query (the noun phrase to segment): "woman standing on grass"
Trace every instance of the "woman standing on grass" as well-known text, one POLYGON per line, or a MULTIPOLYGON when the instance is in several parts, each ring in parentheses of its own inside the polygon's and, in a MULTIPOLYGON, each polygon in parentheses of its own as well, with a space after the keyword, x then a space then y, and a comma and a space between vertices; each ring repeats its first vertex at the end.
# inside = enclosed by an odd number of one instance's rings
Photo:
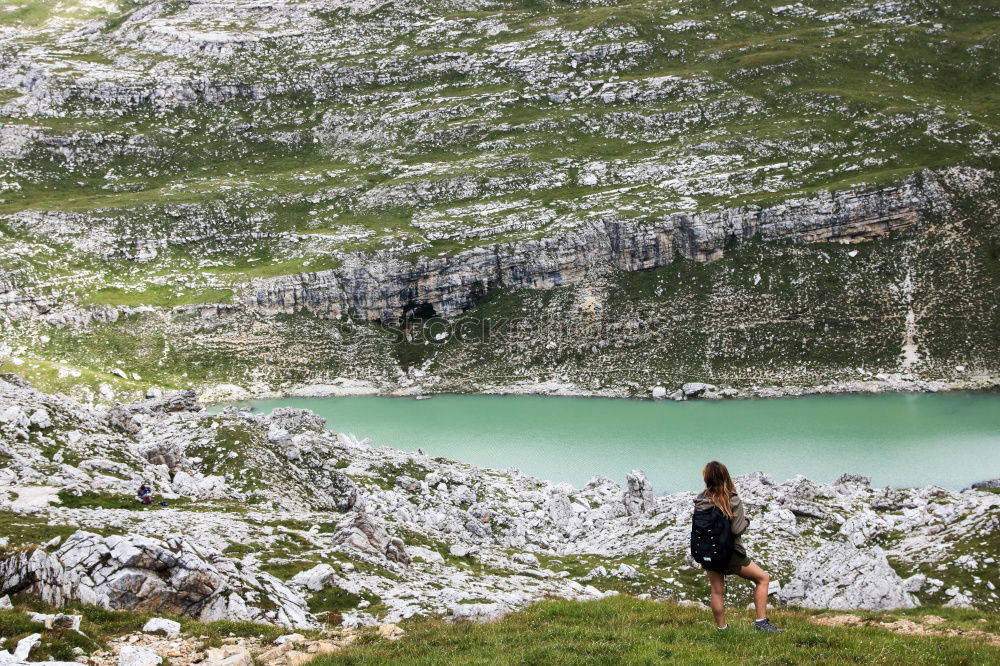
MULTIPOLYGON (((711 584, 711 608, 718 630, 727 630, 724 604, 725 576, 734 574, 755 583, 754 602, 757 620, 754 624, 755 630, 780 633, 784 631, 771 624, 766 616, 766 607, 770 577, 747 556, 741 537, 749 525, 743 506, 727 468, 722 462, 712 461, 705 466, 703 473, 705 488, 695 499, 695 523, 697 527, 700 513, 704 520, 716 519, 715 525, 725 526, 727 522, 732 535, 731 544, 732 552, 727 561, 718 566, 711 566, 703 563, 711 584), (721 512, 721 516, 713 512, 713 508, 721 512)), ((730 541, 729 535, 723 533, 719 541, 730 541)), ((692 549, 696 539, 692 537, 692 549)))

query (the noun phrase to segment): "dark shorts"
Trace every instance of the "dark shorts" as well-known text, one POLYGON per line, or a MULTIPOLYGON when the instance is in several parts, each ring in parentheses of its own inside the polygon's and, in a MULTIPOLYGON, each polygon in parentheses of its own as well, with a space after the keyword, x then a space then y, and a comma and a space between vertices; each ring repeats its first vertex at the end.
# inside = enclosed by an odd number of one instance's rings
POLYGON ((747 556, 738 552, 734 551, 723 573, 727 575, 733 575, 738 573, 741 568, 747 566, 751 563, 751 559, 747 556))

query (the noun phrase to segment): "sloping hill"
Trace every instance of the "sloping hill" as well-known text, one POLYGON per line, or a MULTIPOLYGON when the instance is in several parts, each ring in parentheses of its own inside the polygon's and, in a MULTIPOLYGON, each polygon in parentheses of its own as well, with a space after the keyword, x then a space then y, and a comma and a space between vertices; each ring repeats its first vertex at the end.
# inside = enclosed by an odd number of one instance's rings
MULTIPOLYGON (((398 387, 397 370, 428 355, 394 348, 374 322, 396 328, 427 315, 456 316, 510 290, 578 285, 570 301, 608 303, 606 273, 662 268, 679 256, 699 261, 722 258, 731 244, 753 237, 813 242, 913 237, 915 246, 894 247, 883 263, 857 268, 824 247, 806 262, 760 262, 749 275, 766 290, 769 272, 801 271, 808 282, 832 254, 834 282, 870 272, 871 280, 846 291, 876 310, 812 326, 827 361, 806 370, 808 349, 782 349, 774 383, 842 380, 846 370, 903 371, 896 357, 906 333, 931 361, 925 376, 944 379, 956 364, 994 372, 997 359, 949 334, 949 343, 919 339, 941 326, 942 315, 930 303, 954 300, 954 293, 927 295, 927 284, 975 283, 982 298, 963 315, 981 339, 995 324, 996 224, 961 223, 954 252, 938 259, 957 275, 931 275, 920 249, 943 244, 933 233, 953 198, 975 193, 978 205, 992 204, 998 121, 998 14, 991 2, 831 0, 797 3, 732 0, 392 2, 114 1, 91 3, 14 0, 0 14, 0 315, 10 350, 43 361, 31 378, 51 386, 108 384, 113 391, 233 381, 245 387, 324 382, 344 375, 384 391, 398 387), (862 340, 893 339, 893 351, 846 359, 826 334, 840 328, 862 340), (132 368, 145 380, 109 376, 120 356, 132 359, 133 326, 151 337, 132 368), (316 318, 362 321, 350 348, 316 318), (897 294, 909 274, 919 305, 913 331, 904 331, 908 295, 897 294), (67 383, 52 360, 84 375, 67 383), (280 318, 303 311, 311 315, 306 323, 280 318), (53 336, 50 324, 73 332, 53 336)), ((530 361, 489 371, 518 380, 538 373, 590 388, 602 362, 578 370, 530 351, 530 361)), ((678 381, 728 364, 700 348, 682 363, 617 382, 617 391, 645 391, 651 381, 678 381)), ((714 329, 757 325, 744 311, 729 320, 681 321, 679 336, 698 340, 714 329)), ((485 382, 448 371, 462 358, 434 369, 453 390, 481 388, 485 382)), ((713 285, 713 296, 728 302, 754 302, 743 283, 713 285)), ((794 320, 794 303, 767 311, 768 320, 794 320)), ((609 326, 634 328, 628 314, 616 313, 609 326)), ((746 362, 746 351, 726 347, 720 356, 746 362)), ((648 308, 670 306, 660 291, 648 308)), ((781 330, 788 342, 812 335, 781 330)), ((560 356, 579 357, 576 340, 560 356)), ((629 298, 645 292, 624 280, 629 298)), ((686 270, 672 284, 685 290, 686 270)))

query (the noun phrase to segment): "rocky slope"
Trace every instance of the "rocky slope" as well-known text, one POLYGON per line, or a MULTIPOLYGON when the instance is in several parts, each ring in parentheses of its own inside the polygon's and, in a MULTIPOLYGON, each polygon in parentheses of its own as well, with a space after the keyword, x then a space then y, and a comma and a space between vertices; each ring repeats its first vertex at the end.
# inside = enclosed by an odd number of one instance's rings
POLYGON ((396 258, 355 259, 341 268, 283 278, 262 279, 254 284, 248 302, 249 307, 266 313, 308 311, 330 318, 352 316, 365 320, 400 325, 415 317, 453 317, 470 310, 492 290, 547 289, 586 282, 601 268, 629 272, 660 268, 681 257, 701 262, 723 258, 725 245, 758 237, 771 240, 858 242, 880 237, 914 223, 922 214, 947 205, 947 197, 935 181, 862 193, 846 193, 791 201, 764 209, 729 209, 709 214, 673 214, 664 218, 638 222, 607 219, 582 224, 582 229, 552 238, 501 245, 489 245, 449 257, 406 262, 396 258))
MULTIPOLYGON (((209 415, 189 394, 172 394, 112 408, 82 405, 63 396, 43 394, 9 375, 0 380, 0 493, 5 544, 0 560, 0 593, 29 593, 57 605, 75 600, 107 607, 192 615, 201 619, 250 619, 300 627, 314 626, 321 620, 348 626, 377 624, 425 614, 484 621, 548 596, 585 600, 620 593, 698 602, 708 596, 704 577, 686 558, 693 493, 658 496, 643 472, 630 473, 624 486, 599 476, 582 488, 536 480, 514 470, 497 471, 385 448, 326 430, 321 419, 306 410, 281 409, 268 416, 232 409, 209 415), (137 505, 131 498, 143 480, 167 505, 137 505)), ((985 490, 873 489, 865 478, 847 475, 832 484, 816 484, 800 477, 780 483, 756 473, 736 481, 753 523, 746 540, 750 553, 774 574, 773 602, 825 608, 905 608, 927 603, 998 608, 996 558, 1000 495, 985 490)), ((732 602, 747 603, 749 590, 731 585, 732 602)))
POLYGON ((997 359, 997 10, 988 3, 839 0, 799 3, 728 0, 584 1, 514 0, 373 2, 120 0, 81 3, 16 0, 0 14, 0 354, 7 370, 86 399, 138 398, 146 388, 234 384, 250 394, 337 383, 337 390, 405 391, 411 361, 447 390, 541 390, 553 384, 583 392, 647 396, 652 386, 700 380, 737 387, 842 384, 880 374, 972 386, 995 382, 997 359), (522 319, 533 331, 555 329, 558 337, 483 334, 522 319), (464 330, 475 343, 441 348, 464 330), (422 321, 445 317, 427 332, 422 321))

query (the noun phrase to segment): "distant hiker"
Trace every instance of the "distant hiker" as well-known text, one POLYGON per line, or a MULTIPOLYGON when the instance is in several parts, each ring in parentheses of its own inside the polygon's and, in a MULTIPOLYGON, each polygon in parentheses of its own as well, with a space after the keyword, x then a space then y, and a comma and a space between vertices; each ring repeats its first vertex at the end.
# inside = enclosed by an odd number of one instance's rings
POLYGON ((136 501, 137 501, 143 504, 152 504, 152 492, 151 488, 147 485, 143 483, 140 487, 137 494, 136 501))
POLYGON ((711 608, 718 630, 727 630, 724 604, 725 576, 734 574, 755 583, 754 602, 756 614, 755 630, 780 633, 784 631, 771 624, 766 616, 769 576, 747 556, 741 537, 749 525, 743 506, 726 466, 719 461, 711 461, 704 467, 703 474, 705 489, 695 499, 691 538, 691 555, 705 569, 711 584, 711 608))

